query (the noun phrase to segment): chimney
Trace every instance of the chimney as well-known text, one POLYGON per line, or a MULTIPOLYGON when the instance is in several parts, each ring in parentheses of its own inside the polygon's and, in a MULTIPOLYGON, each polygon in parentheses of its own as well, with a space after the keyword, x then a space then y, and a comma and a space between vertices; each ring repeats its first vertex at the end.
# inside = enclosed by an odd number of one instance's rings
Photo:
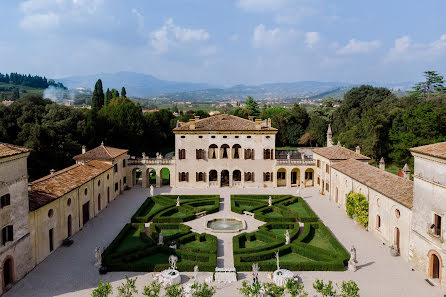
POLYGON ((255 128, 258 130, 262 129, 261 128, 262 120, 260 119, 255 119, 255 128))
POLYGON ((406 163, 403 168, 402 170, 404 175, 403 177, 406 179, 410 179, 410 173, 411 173, 407 163, 406 163))
POLYGON ((101 142, 101 146, 104 146, 104 142, 102 140, 101 142))
POLYGON ((383 157, 382 156, 379 162, 379 169, 384 170, 385 170, 385 161, 383 157))
POLYGON ((248 116, 248 120, 253 121, 254 121, 254 116, 248 116))
POLYGON ((200 118, 200 116, 194 116, 195 121, 198 121, 200 118))
POLYGON ((189 124, 190 129, 195 130, 195 119, 191 119, 189 120, 190 126, 189 124))
POLYGON ((270 127, 271 129, 272 125, 271 118, 268 118, 268 127, 270 127))
POLYGON ((52 175, 56 172, 54 169, 51 169, 50 172, 51 176, 52 175))
POLYGON ((82 147, 82 154, 85 154, 86 152, 86 147, 84 144, 82 147))
POLYGON ((359 145, 355 148, 355 152, 359 154, 361 154, 361 149, 359 145))

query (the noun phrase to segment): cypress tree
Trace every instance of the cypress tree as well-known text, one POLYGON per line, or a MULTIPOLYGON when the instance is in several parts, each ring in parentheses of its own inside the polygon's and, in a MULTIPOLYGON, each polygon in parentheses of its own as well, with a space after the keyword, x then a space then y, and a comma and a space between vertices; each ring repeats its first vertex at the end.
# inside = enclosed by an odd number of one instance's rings
POLYGON ((99 80, 96 82, 92 97, 92 108, 97 110, 101 109, 104 104, 104 95, 102 83, 101 79, 97 79, 99 80))
POLYGON ((119 97, 119 93, 116 89, 112 88, 111 93, 112 98, 116 98, 119 97))
POLYGON ((126 92, 125 87, 122 87, 121 94, 122 97, 126 97, 126 92))
POLYGON ((111 101, 112 97, 112 95, 109 89, 108 87, 105 95, 105 98, 104 105, 108 105, 111 101))

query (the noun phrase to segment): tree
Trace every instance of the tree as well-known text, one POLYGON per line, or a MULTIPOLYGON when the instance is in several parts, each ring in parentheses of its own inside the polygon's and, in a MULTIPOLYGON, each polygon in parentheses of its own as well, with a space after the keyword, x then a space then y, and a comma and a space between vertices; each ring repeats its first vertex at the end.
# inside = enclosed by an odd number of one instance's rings
POLYGON ((106 106, 110 103, 112 99, 112 95, 108 87, 107 90, 105 94, 105 98, 104 105, 106 106))
POLYGON ((133 295, 138 293, 138 291, 135 284, 137 279, 138 278, 133 279, 129 279, 128 276, 125 276, 126 280, 126 282, 121 284, 117 289, 118 289, 118 296, 121 297, 132 297, 133 295))
POLYGON ((102 283, 104 282, 100 281, 98 283, 98 287, 94 290, 93 291, 91 295, 93 297, 108 297, 112 292, 112 287, 110 283, 108 282, 102 283))
POLYGON ((261 113, 260 112, 258 104, 251 96, 248 96, 247 100, 245 101, 246 107, 250 112, 250 115, 257 116, 261 113))
POLYGON ((19 88, 15 87, 14 89, 13 87, 13 91, 11 96, 11 100, 14 101, 18 100, 20 97, 19 88))
POLYGON ((209 297, 213 296, 216 292, 215 288, 205 283, 200 284, 196 282, 195 281, 191 288, 192 290, 192 295, 195 297, 209 297))
POLYGON ((101 79, 97 79, 99 80, 96 82, 92 97, 92 109, 97 110, 101 109, 104 104, 104 96, 102 83, 101 79))
POLYGON ((125 87, 122 87, 121 91, 121 95, 122 97, 126 97, 126 91, 125 87))
POLYGON ((338 296, 343 297, 360 297, 359 292, 359 288, 357 284, 354 281, 350 280, 351 281, 343 281, 340 289, 342 293, 338 296))
POLYGON ((315 139, 313 137, 310 133, 307 132, 303 134, 299 140, 299 145, 302 145, 311 146, 315 143, 315 139))
POLYGON ((142 295, 149 297, 158 297, 161 289, 161 285, 160 283, 156 281, 152 281, 149 285, 145 286, 144 286, 142 295))
POLYGON ((413 88, 415 94, 422 95, 428 98, 429 98, 430 94, 433 93, 438 93, 436 92, 445 93, 446 89, 444 85, 444 81, 443 76, 442 76, 436 71, 425 71, 423 76, 427 79, 423 82, 420 82, 414 85, 413 88))
POLYGON ((115 98, 119 97, 119 93, 116 89, 112 88, 111 91, 112 99, 115 98))
POLYGON ((167 297, 181 297, 184 292, 183 286, 182 288, 179 284, 173 284, 165 288, 166 294, 167 297))
POLYGON ((334 288, 332 281, 329 281, 326 285, 323 280, 316 279, 314 283, 313 282, 313 287, 316 291, 318 293, 322 295, 320 296, 327 297, 335 297, 336 295, 336 291, 334 288))
POLYGON ((368 225, 369 209, 369 202, 365 196, 361 194, 352 191, 347 195, 346 206, 346 211, 348 216, 357 220, 361 225, 365 227, 368 225))
POLYGON ((286 288, 291 297, 307 297, 308 295, 308 293, 304 290, 304 286, 303 284, 298 282, 291 279, 289 279, 286 284, 286 288))

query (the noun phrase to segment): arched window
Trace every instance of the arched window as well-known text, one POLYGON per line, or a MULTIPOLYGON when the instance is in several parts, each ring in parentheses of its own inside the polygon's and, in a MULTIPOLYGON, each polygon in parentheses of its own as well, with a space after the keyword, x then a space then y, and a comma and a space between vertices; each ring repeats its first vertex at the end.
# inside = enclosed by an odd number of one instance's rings
POLYGON ((239 144, 235 144, 234 146, 233 144, 232 151, 232 158, 235 159, 240 159, 241 151, 241 146, 239 144))
POLYGON ((241 171, 239 170, 234 170, 233 173, 233 181, 241 181, 241 171))
POLYGON ((228 159, 229 157, 229 147, 230 149, 229 145, 225 144, 224 143, 221 147, 221 158, 224 159, 228 159))
POLYGON ((215 170, 211 170, 209 174, 209 181, 217 181, 217 171, 215 170))
POLYGON ((381 219, 379 215, 377 215, 376 218, 376 228, 379 229, 380 229, 381 225, 381 219))
POLYGON ((217 153, 218 149, 217 145, 213 144, 212 143, 209 147, 208 154, 208 159, 217 159, 217 153))

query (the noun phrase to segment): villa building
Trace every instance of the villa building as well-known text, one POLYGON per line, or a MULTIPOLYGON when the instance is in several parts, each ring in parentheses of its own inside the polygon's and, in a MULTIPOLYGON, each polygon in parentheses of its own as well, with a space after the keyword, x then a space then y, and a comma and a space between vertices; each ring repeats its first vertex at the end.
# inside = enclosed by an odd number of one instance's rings
POLYGON ((74 157, 75 164, 28 184, 27 169, 28 149, 0 142, 0 226, 2 233, 0 252, 1 294, 61 245, 69 243, 68 239, 81 229, 123 191, 136 185, 144 187, 210 188, 230 187, 237 188, 265 188, 288 187, 293 189, 312 187, 327 198, 327 202, 345 209, 346 197, 352 191, 363 194, 369 202, 369 222, 367 230, 386 245, 391 246, 416 269, 424 272, 433 282, 443 286, 442 277, 446 272, 443 263, 446 253, 444 225, 446 204, 441 198, 446 197, 446 142, 411 149, 415 162, 414 182, 410 180, 410 172, 406 165, 403 177, 386 172, 384 160, 380 161, 379 168, 369 165, 370 158, 361 154, 358 146, 355 152, 332 142, 331 128, 327 132, 327 148, 299 148, 295 150, 277 150, 275 146, 276 129, 271 126, 271 120, 245 119, 229 115, 218 115, 202 119, 196 117, 185 123, 179 123, 173 131, 175 135, 175 154, 150 158, 144 154, 140 157, 129 156, 127 150, 101 145, 88 151, 83 146, 81 154, 74 157))

